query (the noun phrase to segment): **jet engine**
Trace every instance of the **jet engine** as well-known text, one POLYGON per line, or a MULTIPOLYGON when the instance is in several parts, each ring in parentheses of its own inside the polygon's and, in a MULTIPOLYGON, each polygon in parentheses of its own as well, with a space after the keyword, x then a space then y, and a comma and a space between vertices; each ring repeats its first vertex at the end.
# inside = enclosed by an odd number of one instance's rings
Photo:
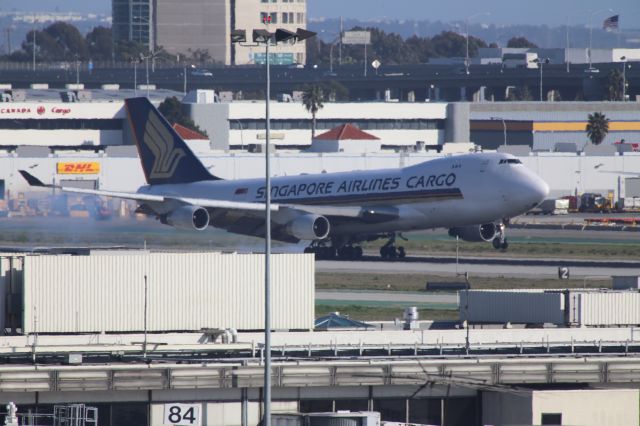
POLYGON ((449 229, 449 236, 454 237, 458 237, 464 241, 473 242, 490 242, 499 235, 500 231, 498 225, 491 223, 486 223, 488 224, 474 225, 449 229))
POLYGON ((201 231, 207 228, 209 224, 210 218, 208 211, 205 208, 197 206, 182 206, 172 211, 166 216, 165 223, 178 229, 193 230, 201 231))
POLYGON ((295 237, 301 240, 322 240, 328 236, 330 229, 330 223, 324 216, 309 214, 304 214, 287 223, 286 228, 286 232, 295 237))

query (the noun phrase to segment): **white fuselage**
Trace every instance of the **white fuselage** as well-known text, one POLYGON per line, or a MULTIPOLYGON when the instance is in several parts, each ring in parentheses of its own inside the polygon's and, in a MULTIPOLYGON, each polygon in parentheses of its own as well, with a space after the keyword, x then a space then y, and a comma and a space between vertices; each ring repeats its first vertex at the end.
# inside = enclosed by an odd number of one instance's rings
MULTIPOLYGON (((494 153, 475 153, 436 159, 405 168, 278 177, 272 179, 272 203, 283 205, 355 206, 393 209, 397 214, 395 219, 378 223, 359 222, 341 226, 332 226, 331 236, 346 234, 390 232, 443 227, 448 228, 493 222, 523 214, 543 200, 548 193, 548 185, 511 155, 494 153)), ((240 202, 265 202, 265 179, 242 179, 147 186, 141 187, 138 193, 199 198, 211 198, 240 202)), ((278 214, 274 211, 273 220, 278 222, 278 214)))

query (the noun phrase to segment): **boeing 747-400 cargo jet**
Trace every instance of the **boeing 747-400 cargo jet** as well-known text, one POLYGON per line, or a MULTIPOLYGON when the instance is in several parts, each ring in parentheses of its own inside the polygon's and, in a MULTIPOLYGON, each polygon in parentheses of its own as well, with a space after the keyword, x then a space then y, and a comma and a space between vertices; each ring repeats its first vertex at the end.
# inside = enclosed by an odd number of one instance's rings
MULTIPOLYGON (((383 258, 404 257, 404 249, 395 246, 395 236, 402 231, 448 228, 450 235, 469 241, 491 241, 496 249, 507 249, 504 227, 510 218, 523 214, 541 202, 549 192, 548 185, 512 155, 496 153, 473 153, 435 159, 404 168, 278 177, 272 179, 271 196, 272 239, 286 242, 310 241, 310 246, 304 251, 316 253, 320 258, 358 258, 362 256, 361 242, 384 238, 389 241, 379 250, 383 258)), ((143 98, 126 99, 126 107, 147 183, 134 193, 57 187, 63 191, 134 200, 139 204, 138 212, 154 216, 163 223, 176 228, 203 231, 210 226, 234 233, 260 237, 265 237, 265 179, 224 180, 211 174, 148 99, 143 98)), ((30 185, 51 187, 25 171, 20 171, 30 185)))

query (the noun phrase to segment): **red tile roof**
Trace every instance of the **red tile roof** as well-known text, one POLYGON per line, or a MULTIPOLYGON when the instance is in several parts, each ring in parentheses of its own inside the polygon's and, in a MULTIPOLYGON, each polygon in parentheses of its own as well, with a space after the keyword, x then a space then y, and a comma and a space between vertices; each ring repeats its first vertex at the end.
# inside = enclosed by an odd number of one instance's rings
POLYGON ((174 129, 182 139, 189 140, 209 140, 209 138, 196 131, 190 129, 177 123, 176 122, 173 126, 174 129))
POLYGON ((379 138, 361 130, 355 126, 350 124, 344 124, 329 131, 320 135, 316 136, 315 139, 322 140, 379 140, 379 138))

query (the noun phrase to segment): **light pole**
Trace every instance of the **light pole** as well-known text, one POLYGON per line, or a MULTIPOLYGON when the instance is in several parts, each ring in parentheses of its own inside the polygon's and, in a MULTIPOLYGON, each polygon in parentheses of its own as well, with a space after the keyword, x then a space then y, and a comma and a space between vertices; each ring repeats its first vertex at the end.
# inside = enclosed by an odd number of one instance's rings
POLYGON ((333 73, 333 49, 336 44, 341 40, 340 36, 339 36, 331 43, 330 48, 330 73, 333 73))
POLYGON ((627 60, 626 56, 623 56, 619 59, 622 61, 623 65, 623 80, 622 97, 622 101, 626 103, 626 76, 627 60))
POLYGON ((32 62, 32 68, 35 73, 36 67, 36 51, 37 47, 36 38, 36 31, 37 33, 36 26, 36 22, 37 22, 34 17, 33 41, 32 62))
POLYGON ((149 97, 149 59, 150 55, 146 55, 148 56, 144 56, 146 72, 146 95, 148 99, 149 97))
MULTIPOLYGON (((305 40, 316 35, 316 33, 300 29, 295 33, 282 29, 276 29, 274 34, 265 29, 255 29, 253 33, 253 43, 249 46, 265 46, 266 89, 265 110, 265 257, 264 294, 265 298, 264 319, 265 328, 264 333, 264 391, 263 402, 264 406, 262 426, 271 426, 271 289, 270 270, 271 242, 271 187, 270 164, 270 61, 269 49, 271 44, 291 40, 297 42, 305 40)), ((231 42, 241 44, 246 42, 246 30, 231 30, 231 42)), ((267 15, 264 19, 265 26, 271 22, 271 18, 267 15)))
POLYGON ((466 18, 465 19, 465 36, 466 42, 465 65, 465 71, 468 76, 469 73, 470 60, 469 55, 469 20, 470 20, 476 17, 486 15, 490 15, 490 13, 488 12, 482 12, 470 16, 466 18))
POLYGON ((551 59, 547 58, 537 58, 530 62, 532 62, 537 63, 539 68, 539 101, 542 102, 543 100, 543 64, 549 64, 551 59))
POLYGON ((134 97, 137 97, 137 65, 138 61, 137 60, 133 60, 134 72, 134 97))
POLYGON ((589 43, 588 54, 589 66, 588 70, 591 71, 593 70, 592 61, 592 40, 593 26, 592 22, 594 15, 598 14, 599 13, 609 11, 609 12, 613 12, 614 11, 610 8, 606 9, 601 9, 591 13, 589 17, 589 43))
POLYGON ((241 151, 245 150, 244 149, 243 131, 244 130, 243 127, 242 123, 239 119, 235 119, 235 120, 238 124, 240 128, 241 144, 241 151))
POLYGON ((149 97, 149 90, 150 92, 149 85, 149 59, 153 59, 154 60, 156 56, 156 54, 152 52, 149 52, 146 56, 141 53, 139 57, 141 61, 143 60, 145 61, 146 75, 146 95, 148 99, 149 97))
POLYGON ((183 65, 183 91, 186 96, 187 93, 187 65, 185 62, 183 65))
POLYGON ((79 66, 80 62, 77 54, 73 55, 75 56, 76 74, 76 85, 79 85, 79 66))
POLYGON ((502 117, 490 117, 491 120, 500 120, 502 121, 503 129, 503 142, 504 146, 507 146, 507 133, 506 122, 504 118, 502 117))

